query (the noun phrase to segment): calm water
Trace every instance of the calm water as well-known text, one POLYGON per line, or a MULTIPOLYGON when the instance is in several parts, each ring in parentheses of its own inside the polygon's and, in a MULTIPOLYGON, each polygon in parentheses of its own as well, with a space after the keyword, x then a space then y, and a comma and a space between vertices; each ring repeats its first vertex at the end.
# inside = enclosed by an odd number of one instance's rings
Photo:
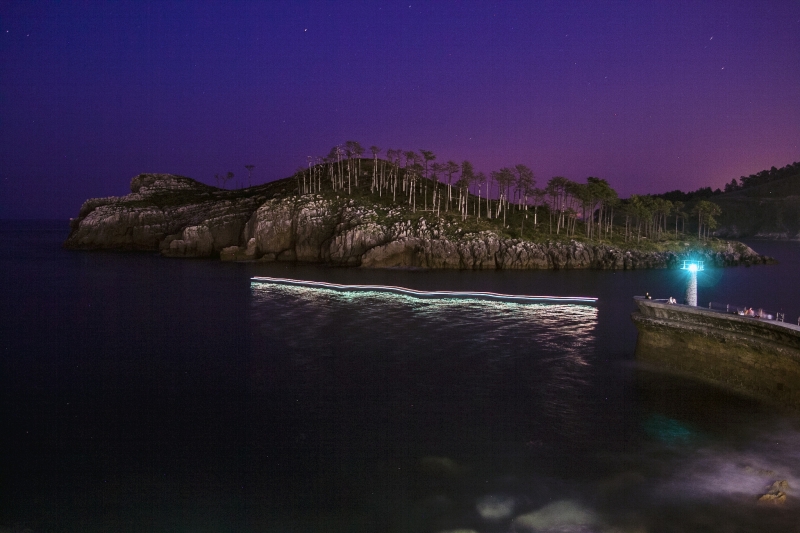
MULTIPOLYGON (((795 531, 800 520, 800 419, 711 387, 638 368, 633 359, 636 332, 629 318, 634 293, 681 297, 684 283, 679 272, 450 272, 370 271, 164 259, 152 254, 83 253, 61 250, 66 223, 4 223, 0 225, 2 456, 0 531, 234 531, 431 532, 466 529, 482 532, 531 531, 795 531), (424 300, 381 294, 350 294, 250 284, 251 275, 271 275, 341 282, 386 283, 422 289, 469 290, 599 297, 597 306, 524 305, 474 301, 424 300), (781 509, 756 505, 754 500, 779 478, 789 481, 788 501, 781 509)), ((700 304, 715 301, 784 311, 794 321, 800 311, 800 244, 762 242, 752 246, 781 260, 781 265, 707 271, 700 279, 700 304)))

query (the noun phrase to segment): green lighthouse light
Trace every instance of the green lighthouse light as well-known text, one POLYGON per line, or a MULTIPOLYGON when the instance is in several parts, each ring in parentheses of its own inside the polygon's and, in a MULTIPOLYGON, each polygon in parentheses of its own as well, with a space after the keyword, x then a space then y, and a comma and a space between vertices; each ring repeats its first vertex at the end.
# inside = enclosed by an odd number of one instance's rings
POLYGON ((684 260, 683 263, 682 269, 687 270, 694 273, 704 270, 704 261, 698 261, 684 260))
POLYGON ((688 305, 697 306, 697 272, 704 270, 703 261, 697 261, 685 260, 681 269, 689 271, 689 278, 686 291, 685 303, 688 305))

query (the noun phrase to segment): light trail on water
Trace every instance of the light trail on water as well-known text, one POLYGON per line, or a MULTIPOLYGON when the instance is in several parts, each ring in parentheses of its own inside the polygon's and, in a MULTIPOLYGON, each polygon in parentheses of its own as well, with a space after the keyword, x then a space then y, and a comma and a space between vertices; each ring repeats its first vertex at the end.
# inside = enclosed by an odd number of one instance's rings
POLYGON ((423 291, 402 287, 383 285, 348 285, 306 280, 298 280, 286 278, 277 278, 262 276, 253 276, 250 283, 286 285, 327 290, 351 292, 377 292, 392 293, 427 299, 433 299, 437 298, 448 299, 492 300, 522 303, 558 302, 564 304, 593 304, 597 302, 597 298, 593 297, 515 295, 488 292, 446 291, 423 291))

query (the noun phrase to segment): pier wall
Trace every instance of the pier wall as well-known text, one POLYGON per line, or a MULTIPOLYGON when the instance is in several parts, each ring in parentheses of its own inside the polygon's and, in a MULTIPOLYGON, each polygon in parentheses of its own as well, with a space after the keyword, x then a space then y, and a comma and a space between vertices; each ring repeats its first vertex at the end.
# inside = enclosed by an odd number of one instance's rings
POLYGON ((638 331, 636 358, 641 361, 710 381, 795 410, 800 410, 800 326, 740 316, 691 306, 679 305, 636 297, 638 311, 631 314, 638 331))

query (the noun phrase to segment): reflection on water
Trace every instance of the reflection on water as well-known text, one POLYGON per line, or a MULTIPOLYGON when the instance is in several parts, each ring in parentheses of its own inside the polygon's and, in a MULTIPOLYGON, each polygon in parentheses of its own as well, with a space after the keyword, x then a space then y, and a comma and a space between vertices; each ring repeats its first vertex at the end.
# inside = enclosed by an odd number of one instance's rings
POLYGON ((516 326, 523 329, 507 331, 516 334, 527 330, 526 337, 531 337, 546 329, 559 329, 564 335, 574 336, 578 345, 591 342, 591 336, 597 320, 597 308, 586 305, 564 304, 526 304, 468 299, 421 299, 408 296, 381 292, 348 292, 284 285, 273 285, 253 283, 251 287, 255 309, 260 304, 285 306, 284 312, 323 316, 330 312, 345 313, 352 318, 354 327, 360 326, 358 320, 376 320, 407 313, 442 322, 434 325, 439 326, 455 322, 457 326, 482 325, 488 331, 516 326))
MULTIPOLYGON (((289 425, 298 433, 291 461, 322 487, 302 512, 315 517, 324 508, 349 529, 358 515, 367 525, 361 530, 430 531, 666 531, 767 524, 780 529, 798 509, 795 498, 800 468, 790 446, 772 458, 750 435, 731 432, 741 414, 755 408, 742 399, 745 410, 723 392, 721 397, 657 376, 638 381, 642 403, 616 422, 606 402, 621 391, 607 389, 608 367, 597 344, 598 309, 593 306, 530 304, 454 299, 426 300, 383 292, 352 293, 288 286, 252 284, 251 318, 263 356, 253 369, 253 388, 281 389, 281 397, 292 396, 296 409, 289 425), (780 480, 789 500, 768 508, 757 499, 780 480), (346 484, 346 496, 335 492, 346 484)), ((779 438, 800 445, 800 431, 786 428, 779 438)), ((762 427, 756 439, 774 435, 762 427)))
POLYGON ((646 434, 667 444, 686 443, 697 437, 697 433, 689 425, 678 420, 669 418, 662 415, 654 413, 641 425, 646 433, 646 434))
POLYGON ((427 300, 387 293, 350 293, 289 286, 252 284, 252 319, 264 352, 263 366, 254 370, 254 387, 284 387, 302 403, 300 418, 306 437, 328 443, 333 449, 309 450, 315 463, 333 462, 323 467, 368 472, 357 478, 374 477, 381 487, 368 482, 354 491, 364 498, 376 493, 395 503, 390 510, 383 504, 367 505, 365 512, 388 516, 374 519, 395 529, 412 531, 447 525, 448 520, 466 516, 484 529, 508 524, 516 510, 526 511, 542 496, 520 493, 532 480, 548 478, 564 450, 579 452, 592 444, 597 383, 593 382, 598 309, 587 305, 526 304, 464 299, 427 300), (276 352, 284 355, 280 363, 271 358, 276 352))
POLYGON ((280 336, 282 343, 292 350, 295 364, 312 376, 319 371, 320 357, 334 353, 345 360, 349 356, 375 358, 393 368, 421 359, 420 368, 406 367, 411 372, 424 369, 430 374, 416 376, 412 390, 397 391, 404 394, 438 394, 440 388, 448 382, 462 390, 448 393, 460 398, 466 390, 474 397, 489 400, 509 399, 507 371, 527 373, 526 394, 535 393, 543 401, 538 406, 542 413, 556 420, 563 431, 578 431, 580 414, 574 404, 582 395, 577 391, 588 384, 598 310, 593 306, 581 305, 524 304, 466 299, 442 299, 428 300, 380 292, 351 293, 290 286, 252 284, 254 318, 270 336, 280 336))
MULTIPOLYGON (((68 226, 59 223, 59 233, 1 231, 8 285, 0 304, 3 347, 2 474, 5 491, 0 499, 0 531, 265 531, 269 532, 614 531, 796 531, 800 512, 800 420, 704 384, 638 368, 633 361, 634 333, 631 294, 680 295, 684 281, 667 271, 467 272, 366 271, 279 264, 235 264, 199 261, 169 261, 147 254, 74 253, 60 249, 68 226), (250 277, 258 274, 339 282, 401 285, 422 289, 477 290, 511 294, 599 295, 598 307, 517 304, 463 300, 418 300, 383 294, 359 294, 254 288, 250 277), (758 498, 775 490, 787 497, 760 504, 758 498)), ((764 302, 791 311, 800 299, 796 278, 800 257, 796 243, 773 243, 780 265, 724 270, 713 287, 700 285, 701 299, 764 302)))

